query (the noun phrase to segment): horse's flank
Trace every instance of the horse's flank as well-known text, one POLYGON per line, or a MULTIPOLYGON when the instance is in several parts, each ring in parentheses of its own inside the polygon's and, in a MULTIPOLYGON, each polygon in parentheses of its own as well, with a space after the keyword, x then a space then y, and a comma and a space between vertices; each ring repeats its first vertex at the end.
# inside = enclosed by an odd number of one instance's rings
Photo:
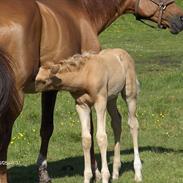
POLYGON ((11 56, 6 55, 8 54, 0 50, 0 118, 9 117, 7 116, 3 116, 3 114, 5 114, 7 110, 11 111, 11 115, 14 116, 17 112, 21 110, 17 89, 15 83, 16 85, 14 70, 12 69, 13 65, 12 58, 9 57, 11 56))

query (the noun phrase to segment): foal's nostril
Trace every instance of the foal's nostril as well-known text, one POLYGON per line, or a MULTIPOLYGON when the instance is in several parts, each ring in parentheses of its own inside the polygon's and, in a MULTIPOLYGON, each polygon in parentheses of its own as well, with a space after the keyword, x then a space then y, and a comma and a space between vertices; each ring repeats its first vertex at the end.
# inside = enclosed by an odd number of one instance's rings
POLYGON ((46 81, 44 80, 38 80, 37 79, 36 84, 40 84, 45 85, 46 83, 46 81))
POLYGON ((183 16, 180 16, 180 19, 183 23, 183 16))
POLYGON ((45 87, 46 83, 46 81, 42 80, 36 80, 35 85, 36 92, 37 91, 43 91, 45 87))

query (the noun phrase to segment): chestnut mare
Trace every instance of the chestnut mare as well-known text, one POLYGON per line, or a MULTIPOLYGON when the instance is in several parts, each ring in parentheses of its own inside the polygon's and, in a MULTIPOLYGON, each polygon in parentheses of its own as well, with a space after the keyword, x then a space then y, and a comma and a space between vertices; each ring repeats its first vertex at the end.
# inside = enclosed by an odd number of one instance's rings
MULTIPOLYGON (((6 166, 7 156, 7 151, 11 136, 13 124, 16 119, 22 110, 25 92, 35 92, 34 84, 35 78, 40 65, 45 67, 51 63, 55 63, 74 54, 89 50, 96 51, 100 51, 100 44, 98 40, 98 34, 104 30, 121 15, 126 13, 130 13, 134 14, 142 19, 148 19, 155 22, 160 23, 162 28, 170 28, 171 33, 177 33, 183 30, 183 11, 171 0, 99 0, 101 1, 93 0, 37 0, 1 0, 0 3, 0 90, 0 183, 8 183, 6 166)), ((41 141, 40 154, 38 158, 40 181, 41 183, 51 182, 47 172, 47 164, 46 159, 49 140, 53 131, 53 114, 57 91, 51 91, 42 93, 42 120, 40 133, 41 137, 41 141)), ((97 169, 95 162, 93 146, 91 147, 91 153, 93 169, 97 169)))

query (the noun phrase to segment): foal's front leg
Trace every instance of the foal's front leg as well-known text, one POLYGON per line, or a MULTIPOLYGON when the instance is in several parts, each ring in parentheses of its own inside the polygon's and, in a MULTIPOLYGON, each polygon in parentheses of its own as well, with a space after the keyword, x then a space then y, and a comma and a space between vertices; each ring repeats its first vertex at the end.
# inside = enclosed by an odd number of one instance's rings
POLYGON ((120 145, 121 131, 121 116, 117 108, 117 103, 116 105, 117 100, 117 96, 116 98, 111 100, 112 101, 108 101, 107 105, 107 109, 109 114, 111 118, 111 125, 113 130, 115 141, 114 153, 113 168, 113 173, 112 178, 114 179, 118 179, 119 177, 119 171, 121 167, 120 150, 120 145))
POLYGON ((142 166, 139 154, 138 143, 138 121, 136 117, 136 98, 128 98, 127 101, 128 108, 129 112, 128 123, 129 124, 132 137, 133 141, 134 151, 134 163, 135 177, 135 181, 140 182, 138 181, 142 181, 142 176, 141 172, 142 166))
POLYGON ((107 183, 109 182, 110 174, 107 163, 107 142, 106 125, 106 110, 107 100, 106 98, 102 96, 98 96, 97 100, 94 106, 97 114, 97 134, 96 132, 97 142, 100 150, 102 162, 102 167, 101 171, 102 175, 102 183, 107 183))
POLYGON ((81 105, 77 104, 76 107, 77 112, 78 112, 81 123, 82 131, 82 142, 84 157, 84 183, 90 183, 90 181, 92 177, 91 161, 90 151, 91 147, 91 140, 90 127, 91 129, 90 122, 90 111, 91 111, 89 106, 85 104, 81 105))
POLYGON ((100 181, 101 179, 101 174, 98 168, 97 162, 95 158, 94 147, 94 130, 93 123, 92 114, 90 114, 90 126, 91 124, 90 128, 91 127, 90 131, 91 137, 91 147, 90 152, 91 158, 91 162, 93 177, 94 177, 96 181, 100 181))

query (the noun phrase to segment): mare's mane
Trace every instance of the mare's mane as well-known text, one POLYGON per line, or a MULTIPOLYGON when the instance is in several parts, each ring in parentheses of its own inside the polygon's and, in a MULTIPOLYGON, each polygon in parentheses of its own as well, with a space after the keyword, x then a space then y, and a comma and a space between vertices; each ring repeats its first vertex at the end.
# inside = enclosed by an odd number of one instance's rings
POLYGON ((120 0, 81 0, 82 4, 84 8, 87 12, 90 18, 93 20, 93 19, 98 17, 99 16, 105 17, 112 16, 114 15, 117 10, 118 12, 118 7, 120 2, 122 1, 120 0))

